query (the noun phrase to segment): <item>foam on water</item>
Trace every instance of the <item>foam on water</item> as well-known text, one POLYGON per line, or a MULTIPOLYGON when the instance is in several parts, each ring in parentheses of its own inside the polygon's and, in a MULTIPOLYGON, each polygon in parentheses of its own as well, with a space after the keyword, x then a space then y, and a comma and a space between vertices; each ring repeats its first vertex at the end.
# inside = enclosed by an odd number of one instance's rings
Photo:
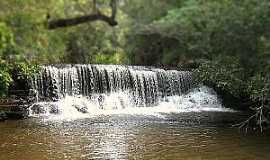
POLYGON ((164 98, 155 104, 147 107, 143 106, 139 107, 132 101, 132 96, 128 91, 109 93, 111 94, 97 94, 90 97, 92 98, 81 96, 67 96, 55 102, 39 102, 32 105, 29 109, 30 116, 37 117, 43 117, 49 119, 63 119, 67 120, 72 119, 89 118, 94 116, 105 115, 120 115, 125 114, 132 115, 136 115, 155 116, 163 118, 167 114, 171 113, 190 112, 213 111, 224 112, 231 112, 232 110, 223 107, 216 94, 212 89, 205 86, 201 86, 203 87, 196 88, 192 90, 188 93, 180 96, 176 95, 164 98))

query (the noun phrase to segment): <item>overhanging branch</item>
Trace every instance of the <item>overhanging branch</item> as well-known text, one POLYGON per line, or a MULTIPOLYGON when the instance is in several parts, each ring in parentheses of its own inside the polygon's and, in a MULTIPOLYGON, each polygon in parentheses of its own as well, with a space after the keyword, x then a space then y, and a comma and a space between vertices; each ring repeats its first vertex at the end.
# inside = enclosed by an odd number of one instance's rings
POLYGON ((99 12, 97 12, 93 14, 77 17, 73 18, 61 19, 56 20, 52 20, 48 22, 48 28, 51 29, 55 29, 65 27, 73 26, 88 22, 96 21, 101 20, 99 21, 103 21, 107 23, 111 26, 115 26, 118 24, 116 20, 115 19, 117 11, 116 2, 116 0, 111 0, 110 6, 111 8, 111 16, 108 16, 103 14, 99 12))

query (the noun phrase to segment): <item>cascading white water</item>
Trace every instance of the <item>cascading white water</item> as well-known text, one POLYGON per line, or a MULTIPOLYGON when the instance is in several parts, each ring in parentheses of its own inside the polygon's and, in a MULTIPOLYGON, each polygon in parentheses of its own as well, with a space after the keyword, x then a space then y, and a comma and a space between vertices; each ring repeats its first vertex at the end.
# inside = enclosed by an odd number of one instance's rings
POLYGON ((193 111, 212 110, 223 110, 222 106, 218 100, 216 94, 210 89, 206 87, 201 87, 193 90, 188 93, 187 92, 194 87, 191 72, 171 70, 166 70, 154 68, 134 66, 102 65, 67 65, 63 66, 44 66, 40 74, 36 76, 33 82, 33 88, 36 92, 40 101, 32 105, 29 110, 31 116, 54 116, 65 118, 74 118, 89 117, 90 115, 109 114, 148 114, 155 115, 160 113, 179 112, 193 111))
POLYGON ((159 102, 163 98, 174 95, 180 95, 190 89, 193 84, 192 76, 191 72, 171 70, 167 71, 160 69, 135 66, 104 65, 103 65, 67 65, 63 66, 44 66, 40 74, 36 76, 33 82, 33 89, 37 91, 39 99, 44 100, 50 100, 54 101, 67 96, 75 96, 79 95, 91 98, 97 94, 111 94, 117 92, 125 92, 132 97, 134 103, 138 106, 148 106, 159 102))

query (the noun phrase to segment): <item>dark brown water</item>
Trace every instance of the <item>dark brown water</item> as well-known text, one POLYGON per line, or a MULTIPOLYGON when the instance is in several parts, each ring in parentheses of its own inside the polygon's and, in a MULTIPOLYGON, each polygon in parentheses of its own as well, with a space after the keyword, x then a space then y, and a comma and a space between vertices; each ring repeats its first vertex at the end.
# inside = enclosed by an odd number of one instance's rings
POLYGON ((41 119, 31 119, 16 121, 9 121, 0 123, 0 160, 62 160, 66 159, 75 160, 98 159, 144 159, 193 160, 270 160, 270 133, 266 132, 262 134, 255 133, 251 134, 242 133, 236 128, 232 128, 231 124, 235 123, 241 119, 238 118, 240 113, 230 113, 202 112, 200 113, 190 113, 168 114, 163 118, 148 116, 117 115, 107 116, 100 116, 93 118, 68 121, 53 121, 41 119))

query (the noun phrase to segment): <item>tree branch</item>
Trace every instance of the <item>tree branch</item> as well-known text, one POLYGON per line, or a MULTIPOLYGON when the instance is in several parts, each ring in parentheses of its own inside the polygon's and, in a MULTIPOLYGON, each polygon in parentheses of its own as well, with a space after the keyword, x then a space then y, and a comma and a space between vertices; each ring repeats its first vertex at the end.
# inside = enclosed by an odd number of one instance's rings
POLYGON ((56 20, 52 20, 48 22, 48 29, 55 29, 65 27, 73 26, 88 22, 96 21, 98 20, 103 21, 107 23, 111 26, 115 26, 118 24, 116 20, 115 20, 117 9, 116 0, 111 0, 110 6, 111 8, 111 15, 110 17, 99 12, 97 12, 93 14, 77 17, 73 18, 61 19, 56 20))
POLYGON ((117 11, 117 4, 116 0, 111 0, 110 4, 111 8, 111 13, 112 11, 111 16, 112 17, 110 18, 115 19, 117 11))

